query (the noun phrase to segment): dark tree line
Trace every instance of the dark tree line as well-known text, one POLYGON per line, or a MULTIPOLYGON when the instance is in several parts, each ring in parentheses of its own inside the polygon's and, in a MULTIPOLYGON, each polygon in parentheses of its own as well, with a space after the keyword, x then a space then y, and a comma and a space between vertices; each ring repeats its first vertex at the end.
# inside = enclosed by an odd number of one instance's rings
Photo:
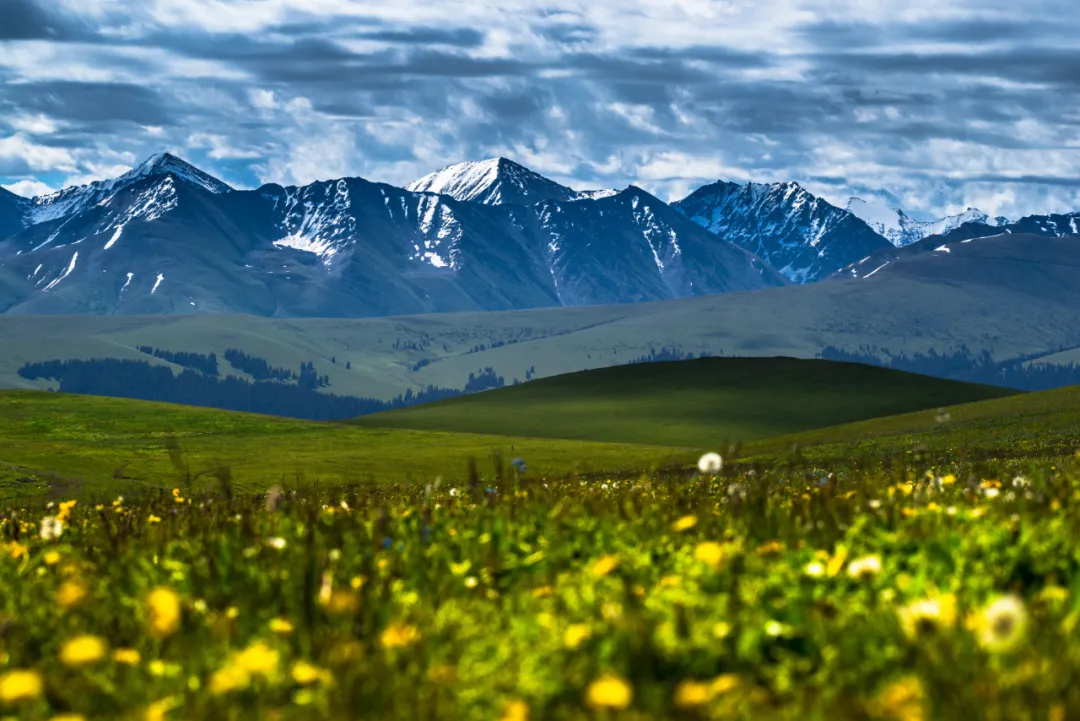
POLYGON ((711 356, 707 351, 703 351, 698 354, 690 352, 685 353, 677 346, 670 348, 663 346, 658 350, 651 348, 648 355, 643 355, 629 361, 629 364, 636 364, 656 362, 678 361, 709 357, 711 356))
POLYGON ((864 346, 857 351, 849 351, 830 346, 822 350, 818 357, 827 360, 856 362, 950 379, 1032 391, 1043 390, 1080 384, 1080 366, 1073 364, 1028 364, 1039 356, 1026 356, 1001 362, 993 362, 990 351, 984 350, 976 356, 964 345, 957 351, 941 352, 931 349, 927 353, 903 354, 882 359, 885 354, 881 349, 864 346))
POLYGON ((464 389, 464 393, 472 393, 505 386, 505 381, 503 377, 496 374, 492 367, 486 367, 476 374, 470 373, 464 389))
POLYGON ((250 355, 238 349, 227 349, 224 354, 225 359, 235 369, 248 374, 258 381, 267 380, 273 380, 287 382, 299 379, 296 373, 290 369, 270 366, 268 362, 264 359, 250 355))
MULTIPOLYGON (((170 367, 142 361, 111 359, 55 360, 26 364, 18 370, 19 375, 30 380, 46 379, 59 381, 59 392, 140 399, 314 420, 338 420, 462 395, 467 391, 430 385, 421 391, 408 390, 389 401, 370 398, 321 393, 311 388, 274 381, 254 381, 235 377, 219 378, 186 368, 176 376, 170 367)), ((501 379, 488 367, 480 375, 470 374, 470 393, 503 384, 501 379)))
POLYGON ((302 362, 300 373, 297 384, 301 387, 313 390, 330 386, 330 380, 328 375, 318 375, 314 368, 314 362, 302 362))
POLYGON ((174 352, 147 346, 139 346, 138 350, 142 353, 156 357, 186 368, 197 370, 209 375, 216 376, 219 372, 216 354, 212 353, 208 355, 189 352, 174 352))

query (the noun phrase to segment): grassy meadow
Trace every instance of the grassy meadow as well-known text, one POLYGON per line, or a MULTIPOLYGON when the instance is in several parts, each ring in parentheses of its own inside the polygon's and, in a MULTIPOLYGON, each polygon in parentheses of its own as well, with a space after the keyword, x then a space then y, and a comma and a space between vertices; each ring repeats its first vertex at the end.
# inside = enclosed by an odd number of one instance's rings
POLYGON ((1080 598, 1080 389, 1065 389, 982 401, 719 447, 723 465, 695 466, 700 450, 474 435, 308 423, 135 402, 39 393, 0 393, 0 468, 36 469, 43 490, 10 496, 0 511, 0 717, 24 719, 494 719, 499 721, 700 719, 1067 720, 1080 710, 1080 598), (529 465, 523 474, 490 454, 512 443, 529 465))
POLYGON ((497 455, 508 465, 515 457, 525 457, 535 471, 553 475, 604 470, 623 473, 693 461, 696 451, 664 447, 455 433, 365 428, 125 399, 23 391, 0 391, 0 499, 30 496, 66 497, 143 492, 182 484, 196 488, 229 486, 240 492, 261 491, 275 484, 289 487, 380 482, 417 482, 441 476, 459 481, 467 475, 470 458, 490 466, 497 455))
POLYGON ((361 417, 354 421, 358 426, 426 430, 450 430, 540 437, 711 448, 737 441, 752 441, 851 422, 981 400, 1017 395, 1018 391, 935 378, 859 364, 782 357, 778 358, 703 358, 689 361, 633 364, 560 375, 519 385, 361 417))

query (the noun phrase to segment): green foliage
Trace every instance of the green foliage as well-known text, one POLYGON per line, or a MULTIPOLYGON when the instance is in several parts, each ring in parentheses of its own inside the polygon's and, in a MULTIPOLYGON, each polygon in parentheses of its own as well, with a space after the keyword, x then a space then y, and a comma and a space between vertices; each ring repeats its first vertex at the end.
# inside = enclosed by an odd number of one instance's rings
POLYGON ((671 448, 466 434, 362 428, 133 400, 37 392, 0 391, 0 498, 77 493, 82 497, 192 484, 197 487, 214 486, 214 472, 227 466, 238 491, 260 490, 276 483, 293 486, 309 484, 335 485, 374 481, 430 479, 439 476, 458 481, 466 476, 468 458, 478 458, 486 467, 494 454, 523 456, 535 470, 555 474, 594 470, 631 471, 692 461, 696 453, 671 448), (171 438, 181 451, 184 467, 177 468, 166 447, 171 438))
POLYGON ((856 364, 786 358, 707 358, 676 362, 637 364, 568 374, 483 393, 362 417, 354 422, 369 427, 389 427, 703 447, 719 447, 733 441, 748 441, 881 416, 1017 394, 1011 390, 963 383, 856 364))

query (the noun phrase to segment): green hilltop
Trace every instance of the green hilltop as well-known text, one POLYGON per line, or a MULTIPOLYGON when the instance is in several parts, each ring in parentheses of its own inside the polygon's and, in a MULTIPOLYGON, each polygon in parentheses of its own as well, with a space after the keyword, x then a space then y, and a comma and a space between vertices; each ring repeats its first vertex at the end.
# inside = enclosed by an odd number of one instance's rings
POLYGON ((777 357, 773 358, 704 358, 686 361, 633 364, 567 374, 495 390, 358 418, 351 422, 360 426, 461 432, 709 448, 885 416, 957 404, 1016 395, 1018 391, 940 379, 859 364, 777 357))

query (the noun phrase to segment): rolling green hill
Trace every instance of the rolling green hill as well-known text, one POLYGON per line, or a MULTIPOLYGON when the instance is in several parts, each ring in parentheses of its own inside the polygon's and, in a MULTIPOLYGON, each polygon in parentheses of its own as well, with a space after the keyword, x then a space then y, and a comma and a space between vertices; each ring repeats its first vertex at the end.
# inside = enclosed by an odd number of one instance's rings
POLYGON ((962 383, 857 364, 786 358, 705 358, 687 361, 638 364, 573 373, 491 391, 359 418, 351 422, 366 427, 384 427, 698 447, 717 448, 728 441, 749 441, 860 420, 1016 394, 1011 390, 962 383))
POLYGON ((947 408, 944 417, 934 410, 901 414, 775 437, 747 444, 742 450, 743 456, 769 457, 797 447, 823 465, 838 463, 849 464, 861 458, 924 453, 926 462, 987 461, 1010 460, 1017 464, 1071 458, 1080 452, 1080 385, 1063 388, 962 404, 947 408))
POLYGON ((254 490, 280 483, 318 482, 323 485, 370 481, 429 481, 441 476, 454 483, 467 477, 468 458, 476 459, 482 472, 492 473, 492 454, 502 453, 508 463, 510 452, 529 458, 530 473, 547 475, 583 471, 632 471, 694 461, 698 452, 683 449, 402 430, 362 428, 141 401, 30 391, 0 391, 0 499, 20 496, 76 494, 80 496, 133 492, 139 489, 184 486, 188 472, 197 485, 212 483, 225 467, 238 489, 254 490), (179 453, 169 453, 172 442, 179 453))

